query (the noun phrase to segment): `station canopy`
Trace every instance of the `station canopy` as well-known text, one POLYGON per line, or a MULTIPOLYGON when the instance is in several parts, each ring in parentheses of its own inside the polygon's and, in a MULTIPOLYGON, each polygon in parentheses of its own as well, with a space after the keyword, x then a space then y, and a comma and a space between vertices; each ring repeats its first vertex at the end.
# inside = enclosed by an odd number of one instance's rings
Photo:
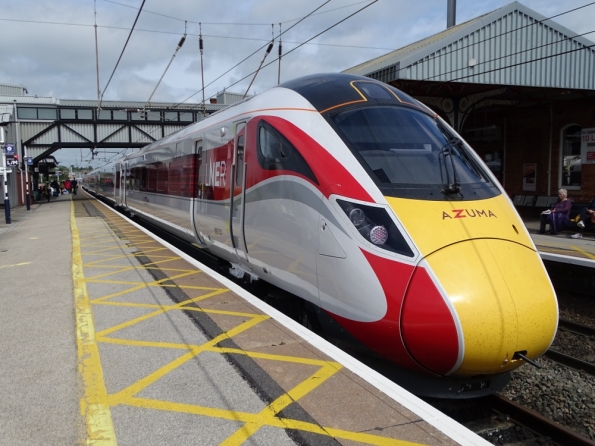
POLYGON ((595 97, 595 46, 592 42, 518 2, 514 2, 496 10, 346 70, 343 72, 373 78, 397 87, 424 103, 443 112, 457 129, 461 128, 466 116, 475 109, 488 106, 533 105, 547 102, 595 97))

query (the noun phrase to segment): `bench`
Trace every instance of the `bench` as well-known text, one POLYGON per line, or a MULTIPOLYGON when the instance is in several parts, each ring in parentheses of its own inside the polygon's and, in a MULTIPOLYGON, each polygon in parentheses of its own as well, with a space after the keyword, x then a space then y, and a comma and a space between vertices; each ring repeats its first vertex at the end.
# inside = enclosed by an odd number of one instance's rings
POLYGON ((513 199, 513 203, 522 217, 529 218, 539 218, 541 212, 553 206, 557 201, 559 197, 547 196, 516 195, 513 199))

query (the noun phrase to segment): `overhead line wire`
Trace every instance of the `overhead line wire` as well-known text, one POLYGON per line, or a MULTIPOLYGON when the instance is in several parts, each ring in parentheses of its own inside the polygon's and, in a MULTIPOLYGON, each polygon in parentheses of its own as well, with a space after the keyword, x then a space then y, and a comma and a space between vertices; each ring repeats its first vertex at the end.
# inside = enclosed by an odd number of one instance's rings
MULTIPOLYGON (((83 24, 59 22, 40 21, 28 20, 0 18, 0 21, 5 21, 23 23, 30 23, 56 25, 88 27, 93 27, 96 25, 88 24, 83 24)), ((375 47, 351 45, 330 44, 318 43, 309 43, 310 45, 363 49, 389 51, 394 51, 396 48, 375 47)), ((242 37, 203 34, 203 37, 207 37, 217 39, 224 39, 237 40, 254 41, 269 42, 269 39, 242 37)), ((144 29, 138 29, 137 27, 136 32, 142 32, 175 35, 179 35, 179 32, 144 29)), ((97 28, 124 30, 128 31, 128 28, 103 25, 97 25, 97 28)), ((201 34, 187 33, 188 36, 195 37, 199 37, 201 34)), ((299 44, 302 42, 290 41, 285 41, 285 43, 294 44, 299 44)))
MULTIPOLYGON (((312 37, 286 53, 283 55, 285 56, 296 50, 307 43, 311 40, 319 36, 342 23, 378 1, 379 0, 372 0, 369 4, 348 16, 338 22, 312 37)), ((243 78, 227 87, 228 88, 242 81, 256 73, 257 69, 243 78)), ((183 101, 171 108, 176 108, 181 105, 189 99, 199 93, 202 90, 200 90, 183 101)), ((150 135, 159 129, 161 127, 157 127, 152 131, 146 132, 150 135)), ((278 58, 263 66, 266 67, 276 62, 278 58)), ((286 32, 294 26, 298 24, 297 23, 292 26, 285 31, 286 32)), ((212 84, 214 81, 205 87, 205 88, 212 84)), ((308 17, 309 16, 305 16, 302 20, 308 17)), ((278 37, 283 34, 282 32, 278 37)), ((260 48, 261 50, 264 46, 260 48)), ((329 2, 327 1, 325 4, 329 2)), ((325 5, 323 4, 321 7, 325 5)))
MULTIPOLYGON (((238 66, 257 53, 268 45, 268 43, 259 48, 251 54, 225 72, 205 86, 204 88, 208 87, 238 66)), ((280 38, 283 34, 287 32, 297 25, 310 16, 315 12, 330 2, 332 0, 326 0, 324 3, 304 17, 299 21, 284 31, 274 38, 280 38)), ((201 89, 173 107, 173 109, 184 103, 205 89, 201 89)), ((253 71, 250 75, 254 74, 257 71, 253 71)))
MULTIPOLYGON (((152 11, 145 10, 146 13, 152 14, 167 18, 174 20, 197 24, 210 25, 217 25, 250 26, 267 26, 271 24, 265 23, 253 23, 231 22, 200 22, 182 19, 176 17, 170 16, 152 11)), ((312 16, 319 15, 338 10, 343 9, 360 4, 365 3, 370 0, 364 0, 358 2, 328 10, 316 14, 312 14, 312 16)), ((104 0, 104 1, 129 8, 136 9, 134 6, 124 4, 110 0, 104 0)), ((302 20, 298 18, 292 19, 281 22, 282 24, 300 20, 302 20)))
MULTIPOLYGON (((346 17, 340 21, 322 31, 284 54, 284 57, 296 50, 310 41, 342 23, 378 1, 380 0, 374 0, 362 8, 346 17)), ((253 72, 243 78, 235 82, 227 87, 225 88, 229 88, 235 85, 244 80, 255 73, 253 72)), ((262 68, 265 68, 274 63, 278 60, 278 58, 271 61, 262 68)))
POLYGON ((101 108, 101 103, 103 96, 109 85, 125 51, 135 27, 136 24, 141 13, 146 0, 143 0, 131 29, 128 37, 124 45, 124 46, 112 73, 101 95, 100 101, 98 107, 101 108))

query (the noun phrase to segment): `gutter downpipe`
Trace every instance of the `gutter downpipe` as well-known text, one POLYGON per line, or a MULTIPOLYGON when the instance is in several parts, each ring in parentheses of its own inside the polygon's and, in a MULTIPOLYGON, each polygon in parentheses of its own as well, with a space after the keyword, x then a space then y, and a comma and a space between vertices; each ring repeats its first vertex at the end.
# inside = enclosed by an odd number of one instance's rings
POLYGON ((553 133, 553 106, 550 102, 550 139, 549 144, 548 167, 548 178, 547 193, 549 197, 551 194, 551 186, 552 174, 551 170, 552 166, 552 155, 553 133))

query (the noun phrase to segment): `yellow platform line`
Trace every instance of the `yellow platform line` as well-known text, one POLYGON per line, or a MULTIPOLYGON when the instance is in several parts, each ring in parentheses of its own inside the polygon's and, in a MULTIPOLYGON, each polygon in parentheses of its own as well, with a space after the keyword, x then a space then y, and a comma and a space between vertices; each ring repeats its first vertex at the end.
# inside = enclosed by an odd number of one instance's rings
POLYGON ((19 266, 23 266, 31 264, 31 262, 24 262, 22 263, 7 265, 0 266, 0 269, 10 268, 19 266))
POLYGON ((84 444, 96 446, 111 446, 117 443, 107 396, 95 333, 93 316, 84 278, 80 246, 80 242, 74 209, 74 202, 71 200, 71 212, 70 219, 73 244, 72 267, 75 308, 78 355, 78 370, 82 377, 84 389, 84 397, 80 399, 81 411, 86 423, 86 437, 84 444))
POLYGON ((591 259, 594 259, 595 261, 595 255, 592 254, 576 246, 571 247, 578 252, 591 259))

